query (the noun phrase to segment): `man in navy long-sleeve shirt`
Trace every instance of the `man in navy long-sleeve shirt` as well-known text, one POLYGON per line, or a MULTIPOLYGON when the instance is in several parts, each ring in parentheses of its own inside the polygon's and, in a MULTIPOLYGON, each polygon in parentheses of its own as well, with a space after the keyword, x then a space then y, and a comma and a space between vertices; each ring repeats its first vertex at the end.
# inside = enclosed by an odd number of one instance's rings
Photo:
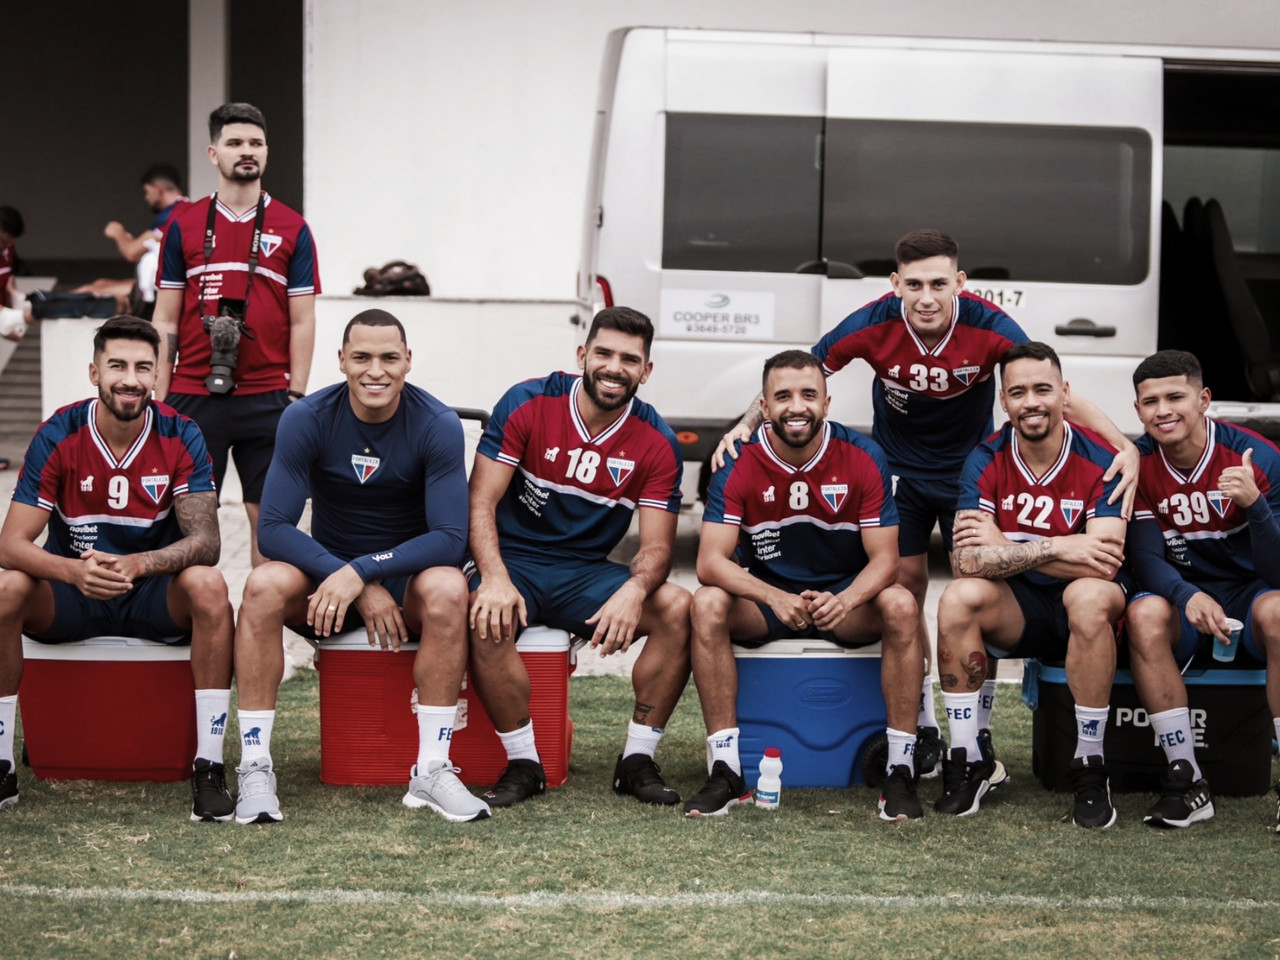
POLYGON ((418 697, 419 753, 403 803, 412 808, 429 807, 455 823, 489 817, 489 806, 466 791, 455 775, 448 754, 467 653, 467 586, 460 569, 468 534, 467 493, 462 429, 456 414, 425 391, 404 382, 412 361, 402 324, 390 313, 375 309, 357 314, 346 327, 339 359, 346 380, 291 405, 282 416, 264 489, 258 533, 261 552, 270 560, 250 573, 239 614, 235 644, 242 751, 236 820, 241 823, 282 821, 270 751, 277 690, 283 675, 282 629, 286 625, 320 639, 364 625, 371 646, 396 650, 413 635, 421 635, 414 668, 418 697), (296 528, 308 497, 312 502, 311 536, 296 528))
POLYGON ((1169 764, 1159 799, 1144 819, 1155 827, 1184 827, 1215 815, 1210 792, 1196 761, 1186 688, 1178 668, 1219 638, 1240 644, 1242 659, 1268 665, 1267 695, 1273 717, 1280 717, 1280 487, 1280 450, 1258 434, 1206 416, 1211 394, 1204 386, 1200 363, 1190 352, 1164 350, 1142 361, 1133 376, 1137 397, 1136 407, 1147 435, 1139 440, 1140 464, 1138 494, 1126 549, 1143 591, 1136 594, 1125 615, 1135 684, 1169 764), (1245 624, 1240 637, 1231 639, 1227 617, 1245 624))

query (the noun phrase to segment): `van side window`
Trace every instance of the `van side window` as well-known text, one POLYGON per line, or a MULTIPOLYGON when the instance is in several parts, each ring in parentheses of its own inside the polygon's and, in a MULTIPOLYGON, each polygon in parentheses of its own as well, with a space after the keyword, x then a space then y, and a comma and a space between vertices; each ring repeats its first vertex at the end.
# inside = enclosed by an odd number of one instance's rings
POLYGON ((818 258, 821 205, 821 117, 744 116, 671 113, 667 115, 663 252, 663 268, 672 269, 792 272, 801 264, 818 258))
POLYGON ((900 235, 915 226, 930 225, 962 238, 962 263, 971 276, 980 279, 1096 284, 1139 284, 1148 276, 1151 193, 1151 141, 1145 130, 1044 125, 831 119, 827 119, 824 196, 823 253, 827 258, 852 263, 868 274, 885 273, 885 256, 900 235))

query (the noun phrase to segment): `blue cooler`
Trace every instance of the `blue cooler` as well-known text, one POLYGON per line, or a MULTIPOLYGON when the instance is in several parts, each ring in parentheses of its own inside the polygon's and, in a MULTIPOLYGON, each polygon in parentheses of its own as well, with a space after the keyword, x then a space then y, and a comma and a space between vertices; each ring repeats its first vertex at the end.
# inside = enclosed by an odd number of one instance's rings
POLYGON ((881 649, 879 644, 852 650, 821 640, 777 640, 755 649, 733 646, 739 681, 737 705, 743 773, 754 786, 764 749, 777 746, 782 752, 784 787, 844 787, 865 782, 861 767, 869 747, 885 738, 886 710, 881 691, 881 649))

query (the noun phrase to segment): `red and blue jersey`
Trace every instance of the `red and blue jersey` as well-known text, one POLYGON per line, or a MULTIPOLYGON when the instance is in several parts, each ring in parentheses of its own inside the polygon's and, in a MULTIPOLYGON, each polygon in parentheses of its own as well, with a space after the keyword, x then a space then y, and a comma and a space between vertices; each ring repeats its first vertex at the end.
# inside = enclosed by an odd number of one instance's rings
POLYGON ((995 371, 1002 356, 1012 345, 1028 341, 1028 337, 1010 317, 990 302, 964 292, 953 298, 952 327, 936 346, 928 348, 907 321, 901 298, 889 294, 849 315, 811 349, 829 375, 858 357, 874 369, 872 438, 880 445, 895 475, 928 479, 955 479, 973 448, 993 430, 992 412, 995 394, 995 371))
MULTIPOLYGON (((0 248, 0 294, 7 290, 11 281, 14 262, 16 255, 15 246, 11 243, 0 248)), ((0 301, 0 306, 7 306, 7 301, 0 301)))
MULTIPOLYGON (((1155 439, 1145 435, 1137 441, 1141 460, 1134 519, 1135 534, 1139 536, 1154 523, 1162 538, 1164 560, 1188 583, 1218 582, 1235 583, 1255 580, 1262 557, 1255 557, 1256 543, 1250 520, 1273 524, 1280 515, 1280 451, 1264 437, 1234 425, 1206 418, 1206 446, 1199 460, 1189 472, 1172 465, 1155 439), (1253 508, 1246 510, 1217 488, 1219 478, 1225 468, 1240 466, 1245 450, 1252 449, 1253 476, 1261 495, 1253 508)), ((1152 589, 1154 578, 1134 554, 1139 579, 1144 588, 1152 589)), ((1271 557, 1269 566, 1275 566, 1280 557, 1271 557)))
POLYGON ((517 470, 497 509, 496 519, 502 553, 513 551, 537 558, 604 559, 628 531, 634 509, 641 507, 679 512, 682 459, 674 434, 651 406, 635 397, 621 417, 593 438, 578 411, 577 401, 582 377, 558 372, 545 378, 525 381, 509 389, 496 406, 477 452, 517 470))
POLYGON ((123 556, 161 548, 184 537, 173 511, 174 499, 189 494, 215 490, 209 454, 197 424, 162 403, 151 403, 144 413, 142 432, 118 460, 98 430, 95 418, 100 401, 96 398, 62 407, 41 426, 28 448, 12 500, 51 512, 46 551, 73 559, 90 549, 123 556))
MULTIPOLYGON (((217 315, 220 297, 243 301, 248 281, 248 260, 253 237, 256 207, 238 216, 219 201, 215 220, 213 252, 207 265, 204 256, 204 238, 211 196, 176 208, 165 232, 158 278, 159 289, 185 290, 179 325, 178 360, 174 368, 171 393, 209 395, 203 381, 209 373, 211 350, 209 335, 203 329, 202 316, 217 315)), ((238 393, 249 394, 288 389, 290 330, 288 298, 321 293, 315 245, 305 219, 286 205, 266 196, 258 265, 245 315, 246 325, 254 336, 241 338, 235 379, 238 393)))
POLYGON ((844 425, 826 421, 821 446, 807 463, 797 468, 781 459, 768 441, 769 425, 763 423, 750 440, 740 445, 739 456, 713 475, 703 521, 739 526, 738 560, 751 574, 771 582, 781 581, 817 589, 847 579, 863 570, 869 559, 862 541, 862 530, 899 525, 890 476, 879 445, 844 425))
MULTIPOLYGON (((1105 485, 1102 479, 1116 452, 1097 436, 1076 425, 1064 421, 1064 443, 1056 461, 1043 475, 1038 477, 1019 453, 1019 436, 1011 424, 1006 423, 1001 430, 977 446, 966 461, 961 478, 961 491, 956 510, 979 509, 993 516, 1000 530, 1009 540, 1025 542, 1082 533, 1088 520, 1098 517, 1123 517, 1121 497, 1113 505, 1107 502, 1120 480, 1118 475, 1105 485)), ((1039 584, 1061 583, 1059 579, 1031 570, 1021 575, 1031 582, 1039 584)))

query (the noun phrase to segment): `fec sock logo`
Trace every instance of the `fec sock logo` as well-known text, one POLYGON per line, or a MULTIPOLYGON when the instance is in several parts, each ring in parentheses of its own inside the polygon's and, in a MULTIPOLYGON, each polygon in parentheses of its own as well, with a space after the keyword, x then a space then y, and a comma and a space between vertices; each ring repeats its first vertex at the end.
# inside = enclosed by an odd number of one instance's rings
POLYGON ((243 745, 250 746, 261 746, 261 728, 256 726, 242 732, 243 745))
POLYGON ((1096 718, 1085 722, 1081 726, 1081 733, 1085 736, 1096 736, 1098 732, 1099 722, 1096 718))
POLYGON ((364 484, 380 466, 380 458, 354 454, 351 457, 351 462, 360 483, 364 484))
POLYGON ((224 734, 227 720, 227 713, 224 712, 219 715, 210 718, 210 730, 211 734, 218 735, 224 734))

